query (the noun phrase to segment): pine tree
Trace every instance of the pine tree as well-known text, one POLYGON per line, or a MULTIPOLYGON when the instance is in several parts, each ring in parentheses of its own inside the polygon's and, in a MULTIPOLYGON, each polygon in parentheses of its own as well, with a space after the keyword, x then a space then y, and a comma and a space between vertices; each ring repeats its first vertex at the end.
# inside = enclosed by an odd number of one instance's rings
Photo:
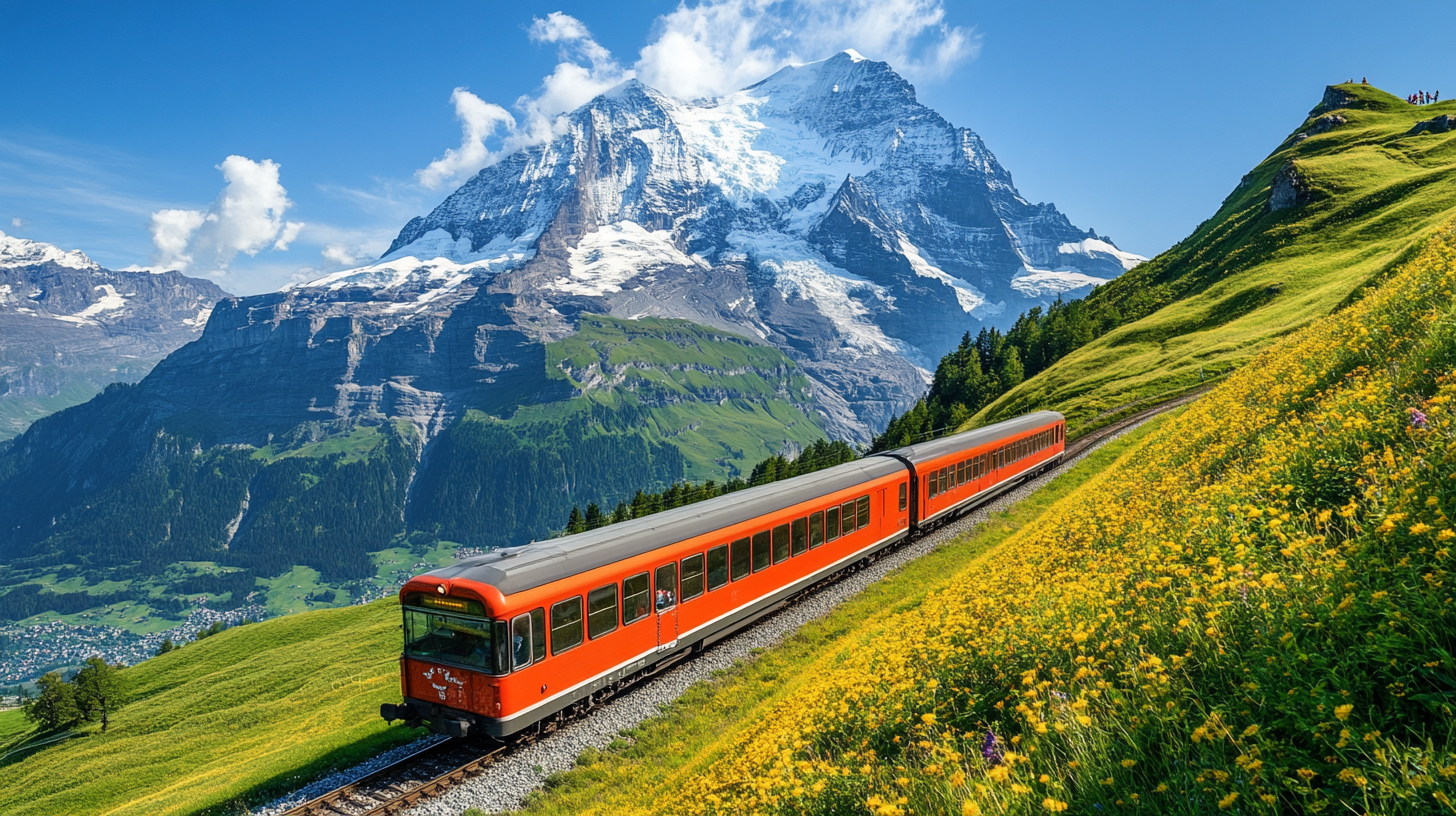
POLYGON ((589 530, 596 529, 605 525, 606 520, 599 506, 594 502, 590 502, 585 513, 584 524, 584 529, 589 530))
POLYGON ((579 533, 585 531, 585 523, 580 510, 577 506, 573 505, 570 514, 565 533, 570 534, 579 533))
POLYGON ((612 515, 610 523, 619 523, 628 520, 631 516, 631 510, 626 502, 619 502, 616 507, 612 515))

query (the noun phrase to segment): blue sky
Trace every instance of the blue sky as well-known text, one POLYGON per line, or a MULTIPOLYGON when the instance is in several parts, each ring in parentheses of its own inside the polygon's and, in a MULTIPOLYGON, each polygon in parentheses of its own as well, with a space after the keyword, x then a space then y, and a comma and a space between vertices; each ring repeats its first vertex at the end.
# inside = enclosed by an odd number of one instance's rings
POLYGON ((409 217, 429 212, 454 186, 420 172, 463 143, 452 91, 465 87, 487 126, 495 104, 510 114, 518 130, 496 129, 482 144, 486 152, 529 140, 531 110, 547 117, 597 84, 634 72, 686 91, 753 82, 782 62, 818 59, 848 46, 890 63, 915 83, 922 101, 982 136, 1031 201, 1053 201, 1079 228, 1093 227, 1129 250, 1150 256, 1172 245, 1212 212, 1241 176, 1299 124, 1327 84, 1364 76, 1393 93, 1439 89, 1456 96, 1450 46, 1456 3, 1340 3, 964 3, 933 0, 847 0, 843 3, 731 0, 680 7, 676 2, 501 2, 109 3, 0 1, 0 93, 0 231, 82 250, 115 268, 182 259, 236 293, 255 293, 378 254, 409 217), (238 207, 275 207, 233 219, 220 204, 227 170, 238 207), (164 220, 159 246, 152 234, 160 211, 164 220))

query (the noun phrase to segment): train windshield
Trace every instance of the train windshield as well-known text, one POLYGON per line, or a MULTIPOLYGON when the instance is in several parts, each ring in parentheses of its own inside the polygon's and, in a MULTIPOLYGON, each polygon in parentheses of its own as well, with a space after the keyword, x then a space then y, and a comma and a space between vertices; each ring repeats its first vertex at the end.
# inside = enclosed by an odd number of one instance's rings
POLYGON ((408 656, 442 661, 472 667, 489 674, 506 674, 509 670, 509 655, 505 633, 505 623, 417 609, 404 608, 405 652, 408 656))

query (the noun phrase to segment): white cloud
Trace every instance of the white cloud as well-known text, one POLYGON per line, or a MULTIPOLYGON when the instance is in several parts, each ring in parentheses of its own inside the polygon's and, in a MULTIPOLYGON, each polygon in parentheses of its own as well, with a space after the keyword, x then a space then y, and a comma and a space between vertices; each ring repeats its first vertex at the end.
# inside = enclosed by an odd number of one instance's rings
POLYGON ((29 223, 20 217, 13 217, 11 220, 12 227, 16 229, 22 229, 29 223))
POLYGON ((485 143, 500 127, 510 132, 516 125, 515 119, 502 107, 483 101, 463 87, 456 87, 450 97, 462 127, 462 141, 460 147, 448 149, 444 155, 416 173, 417 180, 426 188, 437 189, 448 184, 457 184, 497 158, 498 154, 488 149, 485 143))
POLYGON ((580 20, 558 11, 533 21, 527 32, 532 42, 558 45, 560 62, 534 93, 521 96, 512 104, 520 120, 501 106, 484 101, 461 86, 450 97, 462 129, 462 143, 416 173, 416 180, 429 190, 458 185, 481 169, 518 150, 548 140, 562 131, 562 116, 623 81, 636 77, 665 94, 685 99, 724 94, 765 78, 785 65, 821 59, 851 47, 871 58, 885 61, 912 80, 940 78, 979 52, 979 36, 971 29, 947 24, 942 0, 711 0, 690 7, 684 2, 655 21, 653 37, 632 68, 623 67, 580 20))
POLYGON ((594 40, 586 26, 577 19, 558 11, 541 18, 535 18, 527 34, 533 42, 558 45, 561 61, 534 94, 520 96, 513 105, 521 115, 520 122, 503 107, 484 101, 463 87, 456 88, 450 97, 462 129, 461 146, 452 149, 415 174, 420 184, 429 189, 457 186, 484 167, 521 148, 546 141, 558 133, 560 115, 576 108, 633 75, 615 61, 609 51, 594 40), (491 149, 487 143, 496 138, 496 149, 491 149))
POLYGON ((639 77, 647 84, 675 97, 688 98, 723 94, 762 79, 784 65, 821 59, 851 47, 872 59, 884 61, 912 80, 944 77, 960 62, 973 58, 979 52, 979 37, 973 30, 946 24, 943 0, 800 0, 791 4, 769 0, 722 0, 689 7, 684 3, 658 19, 654 40, 642 49, 635 68, 639 77))
POLYGON ((279 179, 279 165, 270 160, 256 161, 233 154, 217 166, 227 183, 217 199, 207 210, 164 209, 152 213, 150 228, 160 267, 189 269, 199 265, 223 271, 240 252, 253 256, 265 249, 286 250, 305 226, 302 222, 285 221, 284 213, 293 205, 279 179))
POLYGON ((343 267, 351 266, 363 259, 356 248, 352 248, 341 244, 329 244, 320 252, 325 261, 331 264, 343 267))

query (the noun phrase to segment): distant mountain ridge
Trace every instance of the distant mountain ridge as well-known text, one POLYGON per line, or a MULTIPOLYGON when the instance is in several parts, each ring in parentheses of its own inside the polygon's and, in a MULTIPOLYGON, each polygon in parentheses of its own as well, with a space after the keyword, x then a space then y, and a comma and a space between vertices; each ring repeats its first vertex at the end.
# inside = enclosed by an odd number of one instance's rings
POLYGON ((201 335, 215 303, 229 295, 214 283, 173 272, 133 272, 104 269, 79 250, 63 250, 50 244, 0 234, 0 440, 17 435, 39 416, 85 401, 112 382, 137 382, 163 357, 201 335))

